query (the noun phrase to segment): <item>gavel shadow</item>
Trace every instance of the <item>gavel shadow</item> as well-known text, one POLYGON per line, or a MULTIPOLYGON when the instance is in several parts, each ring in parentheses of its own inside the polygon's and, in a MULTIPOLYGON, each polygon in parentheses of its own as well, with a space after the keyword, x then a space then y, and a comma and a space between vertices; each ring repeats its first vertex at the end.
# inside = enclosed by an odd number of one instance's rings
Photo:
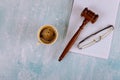
MULTIPOLYGON (((80 15, 81 11, 82 13, 83 8, 78 6, 73 7, 75 8, 75 11, 71 11, 74 12, 70 14, 75 14, 70 16, 71 19, 71 16, 75 19, 71 21, 69 19, 69 23, 66 24, 73 23, 76 25, 73 25, 72 29, 70 29, 71 31, 71 33, 67 33, 67 32, 68 31, 70 30, 68 30, 70 26, 69 25, 65 27, 67 27, 67 30, 66 32, 67 34, 66 35, 62 41, 60 38, 59 43, 54 43, 56 44, 50 47, 53 48, 56 46, 58 46, 54 49, 56 49, 53 53, 55 54, 53 54, 51 59, 57 59, 58 57, 62 52, 66 45, 66 44, 68 41, 66 43, 66 37, 67 39, 67 40, 71 38, 76 31, 77 29, 81 24, 83 19, 82 18, 80 15), (79 16, 79 17, 78 18, 78 16, 79 16), (80 22, 81 22, 81 23, 80 24, 80 22), (68 36, 69 36, 69 37, 68 38, 68 36), (56 54, 57 53, 59 54, 56 54)), ((73 10, 74 10, 74 9, 73 8, 73 10)), ((60 34, 59 35, 60 37, 60 34)))
POLYGON ((65 44, 69 42, 67 41, 70 40, 79 27, 81 25, 84 18, 80 16, 81 13, 83 9, 84 8, 78 5, 77 5, 72 8, 74 8, 71 14, 72 14, 71 17, 73 19, 70 19, 69 24, 70 24, 72 25, 68 26, 68 30, 66 30, 70 32, 67 32, 67 34, 65 44), (69 29, 69 27, 70 27, 70 28, 69 29))

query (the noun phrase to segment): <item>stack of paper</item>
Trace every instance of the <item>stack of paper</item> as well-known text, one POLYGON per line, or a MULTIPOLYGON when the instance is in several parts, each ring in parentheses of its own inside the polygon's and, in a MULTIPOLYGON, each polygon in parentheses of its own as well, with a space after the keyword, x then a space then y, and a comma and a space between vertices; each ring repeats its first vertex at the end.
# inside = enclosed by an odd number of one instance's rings
POLYGON ((77 47, 78 42, 83 39, 87 36, 107 26, 111 24, 112 26, 113 24, 115 28, 115 22, 117 14, 119 4, 120 0, 91 0, 93 1, 89 0, 74 0, 73 8, 72 11, 69 24, 68 30, 66 38, 67 43, 72 37, 78 29, 79 27, 82 23, 84 19, 85 18, 80 16, 80 15, 84 8, 86 7, 99 15, 99 18, 98 19, 94 24, 88 23, 79 36, 79 37, 73 46, 70 51, 77 53, 78 53, 91 56, 103 58, 107 59, 109 57, 109 53, 112 39, 113 32, 108 36, 102 40, 98 43, 97 43, 94 45, 90 47, 85 49, 79 50, 77 47))

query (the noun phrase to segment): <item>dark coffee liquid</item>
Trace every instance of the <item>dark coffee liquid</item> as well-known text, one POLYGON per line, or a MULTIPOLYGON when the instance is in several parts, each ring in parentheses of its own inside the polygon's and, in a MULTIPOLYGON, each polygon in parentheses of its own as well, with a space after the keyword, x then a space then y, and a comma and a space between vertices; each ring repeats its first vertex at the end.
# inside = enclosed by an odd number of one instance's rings
POLYGON ((50 44, 51 43, 55 40, 56 36, 56 32, 52 27, 46 26, 48 27, 43 28, 41 32, 40 31, 40 36, 39 36, 42 42, 47 43, 45 44, 50 44))

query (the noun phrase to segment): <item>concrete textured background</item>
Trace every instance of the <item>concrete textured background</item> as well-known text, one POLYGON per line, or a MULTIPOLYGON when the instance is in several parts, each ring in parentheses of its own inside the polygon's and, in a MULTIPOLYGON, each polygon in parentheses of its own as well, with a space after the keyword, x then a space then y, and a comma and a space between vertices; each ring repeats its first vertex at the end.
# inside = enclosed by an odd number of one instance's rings
POLYGON ((66 33, 72 8, 73 0, 0 0, 0 80, 120 80, 120 27, 120 10, 119 11, 117 17, 116 23, 116 27, 114 32, 114 36, 112 42, 111 48, 110 55, 108 60, 97 58, 71 53, 69 52, 67 56, 65 57, 63 61, 59 62, 58 63, 58 58, 60 55, 64 47, 64 40, 66 33), (58 29, 59 35, 57 42, 53 45, 48 46, 42 45, 36 46, 37 40, 37 32, 40 26, 44 25, 45 24, 50 24, 54 25, 58 29))

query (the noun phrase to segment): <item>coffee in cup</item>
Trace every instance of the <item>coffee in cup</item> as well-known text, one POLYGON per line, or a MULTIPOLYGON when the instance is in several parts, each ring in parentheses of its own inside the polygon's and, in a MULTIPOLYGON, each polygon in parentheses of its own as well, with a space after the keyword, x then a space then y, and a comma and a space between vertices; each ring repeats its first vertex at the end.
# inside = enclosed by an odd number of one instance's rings
POLYGON ((37 38, 38 36, 38 43, 46 44, 49 45, 47 44, 51 44, 55 43, 58 37, 58 33, 56 28, 54 26, 50 25, 44 25, 40 27, 38 31, 37 38))

